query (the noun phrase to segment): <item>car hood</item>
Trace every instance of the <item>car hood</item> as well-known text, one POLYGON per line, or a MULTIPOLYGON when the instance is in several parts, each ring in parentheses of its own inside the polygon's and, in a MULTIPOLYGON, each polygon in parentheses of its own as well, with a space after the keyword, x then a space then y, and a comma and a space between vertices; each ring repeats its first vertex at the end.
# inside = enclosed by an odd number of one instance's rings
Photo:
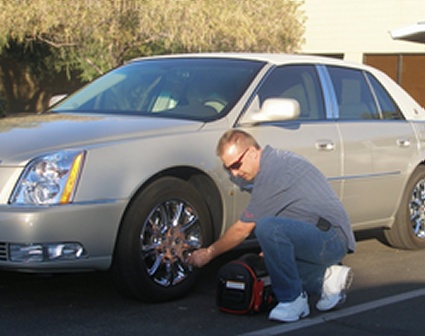
POLYGON ((148 136, 153 134, 157 135, 173 132, 177 133, 194 131, 203 126, 202 122, 161 118, 125 116, 111 116, 68 114, 44 114, 0 119, 0 165, 16 165, 23 164, 32 157, 53 151, 58 149, 82 147, 96 144, 148 136))

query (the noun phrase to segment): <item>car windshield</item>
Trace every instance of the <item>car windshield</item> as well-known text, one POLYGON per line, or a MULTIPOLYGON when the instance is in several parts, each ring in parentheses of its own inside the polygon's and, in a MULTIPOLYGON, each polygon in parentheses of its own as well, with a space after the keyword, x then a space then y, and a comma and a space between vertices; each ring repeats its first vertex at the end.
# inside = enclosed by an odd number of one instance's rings
POLYGON ((135 61, 114 70, 99 78, 54 107, 53 112, 64 112, 126 114, 208 121, 220 118, 228 112, 240 98, 264 63, 255 61, 218 58, 163 58, 163 59, 135 61))

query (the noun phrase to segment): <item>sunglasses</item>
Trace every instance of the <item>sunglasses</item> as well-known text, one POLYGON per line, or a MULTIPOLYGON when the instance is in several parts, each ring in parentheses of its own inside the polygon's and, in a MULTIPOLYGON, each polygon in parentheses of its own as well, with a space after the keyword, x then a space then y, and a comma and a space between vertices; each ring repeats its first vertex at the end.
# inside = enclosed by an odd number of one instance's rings
POLYGON ((231 171, 234 170, 238 170, 241 166, 243 163, 242 161, 247 152, 248 152, 249 148, 249 146, 239 157, 237 160, 228 166, 224 166, 225 168, 226 169, 231 171))

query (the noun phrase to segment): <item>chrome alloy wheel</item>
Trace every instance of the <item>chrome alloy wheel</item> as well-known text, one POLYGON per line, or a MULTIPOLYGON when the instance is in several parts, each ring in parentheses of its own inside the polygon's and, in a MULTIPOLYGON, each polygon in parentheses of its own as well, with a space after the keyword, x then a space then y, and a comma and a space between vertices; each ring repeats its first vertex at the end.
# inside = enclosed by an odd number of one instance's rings
POLYGON ((179 199, 168 200, 154 207, 143 225, 140 237, 141 249, 141 257, 143 260, 148 274, 154 282, 164 287, 174 286, 185 279, 192 270, 191 266, 187 264, 186 258, 190 252, 202 246, 202 240, 201 229, 198 216, 193 207, 184 201, 179 199))
POLYGON ((412 192, 411 199, 409 204, 410 220, 411 225, 414 236, 420 239, 425 239, 425 179, 420 179, 416 184, 412 192))

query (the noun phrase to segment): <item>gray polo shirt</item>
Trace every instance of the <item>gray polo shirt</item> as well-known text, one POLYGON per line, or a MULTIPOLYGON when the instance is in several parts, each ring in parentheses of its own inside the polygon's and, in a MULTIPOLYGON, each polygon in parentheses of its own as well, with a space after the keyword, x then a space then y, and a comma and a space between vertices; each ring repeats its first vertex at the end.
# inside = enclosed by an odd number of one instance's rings
POLYGON ((260 162, 260 169, 254 181, 250 201, 239 219, 244 222, 255 222, 266 216, 275 216, 294 219, 315 225, 321 216, 334 226, 340 228, 346 238, 349 250, 354 252, 355 246, 355 241, 348 216, 341 202, 323 174, 313 165, 301 156, 291 152, 278 150, 266 145, 262 152, 260 162))

